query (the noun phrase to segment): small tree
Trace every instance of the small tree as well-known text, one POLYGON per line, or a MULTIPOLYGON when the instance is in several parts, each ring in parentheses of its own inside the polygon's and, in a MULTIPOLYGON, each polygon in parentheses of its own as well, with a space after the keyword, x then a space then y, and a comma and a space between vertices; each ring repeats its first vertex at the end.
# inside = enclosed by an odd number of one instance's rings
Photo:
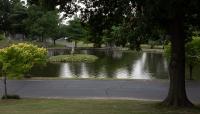
POLYGON ((7 87, 6 83, 7 81, 7 77, 14 78, 22 78, 24 74, 30 70, 35 64, 44 64, 46 63, 47 53, 46 49, 37 47, 37 46, 30 44, 23 43, 19 43, 19 44, 8 47, 0 50, 0 61, 2 65, 2 74, 4 82, 4 96, 6 99, 8 95, 7 92, 7 87))
POLYGON ((67 25, 62 24, 58 24, 60 25, 56 25, 58 26, 56 27, 54 32, 52 33, 51 38, 53 42, 54 47, 56 44, 56 40, 58 40, 58 39, 67 37, 67 32, 66 28, 67 30, 67 25))
POLYGON ((69 24, 66 29, 67 34, 69 38, 75 42, 75 47, 78 47, 76 46, 77 42, 77 41, 83 40, 83 38, 85 38, 87 34, 88 31, 83 27, 81 22, 79 18, 75 18, 74 20, 69 21, 69 24))
POLYGON ((189 75, 191 81, 193 79, 192 75, 193 69, 196 65, 200 64, 200 39, 196 38, 198 39, 193 39, 193 41, 192 41, 186 45, 186 65, 188 66, 189 70, 189 75))
POLYGON ((66 28, 67 35, 70 39, 71 40, 75 42, 73 42, 74 44, 72 46, 71 54, 74 54, 74 49, 77 48, 77 42, 82 40, 87 37, 88 33, 87 29, 84 28, 82 24, 80 19, 76 17, 75 18, 74 20, 69 21, 69 24, 66 28))
POLYGON ((122 41, 123 36, 122 33, 123 35, 122 30, 122 26, 112 26, 110 30, 107 29, 103 30, 102 41, 103 39, 104 43, 107 43, 110 48, 111 48, 116 45, 116 46, 125 45, 126 43, 126 39, 123 39, 122 41))

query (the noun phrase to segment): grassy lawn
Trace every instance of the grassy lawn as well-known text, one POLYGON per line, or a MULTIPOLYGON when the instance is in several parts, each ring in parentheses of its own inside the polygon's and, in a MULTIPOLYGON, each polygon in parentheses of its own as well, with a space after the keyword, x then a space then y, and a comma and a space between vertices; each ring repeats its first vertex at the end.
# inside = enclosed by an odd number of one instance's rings
POLYGON ((138 101, 124 100, 66 100, 46 99, 25 99, 21 100, 16 100, 0 101, 0 114, 200 114, 200 109, 196 108, 190 109, 185 108, 181 109, 173 108, 165 108, 157 105, 157 102, 138 101))

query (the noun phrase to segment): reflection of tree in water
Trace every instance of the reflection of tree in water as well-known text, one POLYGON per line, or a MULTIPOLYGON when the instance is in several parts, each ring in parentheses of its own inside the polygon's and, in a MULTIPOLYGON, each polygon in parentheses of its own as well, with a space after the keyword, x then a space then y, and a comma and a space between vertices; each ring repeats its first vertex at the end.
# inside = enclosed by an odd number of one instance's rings
POLYGON ((166 61, 164 57, 163 58, 163 54, 155 53, 147 53, 147 57, 145 65, 145 69, 149 72, 148 73, 152 74, 150 75, 153 76, 153 77, 161 79, 162 78, 166 78, 164 79, 168 78, 168 75, 166 65, 166 61))
POLYGON ((131 64, 127 65, 127 69, 126 67, 128 74, 129 75, 127 76, 132 77, 133 67, 132 63, 133 64, 132 62, 131 64))
POLYGON ((147 56, 146 52, 145 52, 141 54, 138 59, 137 58, 134 64, 133 63, 134 69, 132 73, 133 77, 131 78, 138 79, 151 79, 151 76, 147 73, 148 71, 146 69, 145 65, 147 57, 147 56))
POLYGON ((81 63, 81 69, 82 73, 81 74, 81 78, 89 78, 90 77, 88 73, 88 70, 86 68, 86 63, 81 63))
POLYGON ((105 77, 110 78, 115 78, 116 74, 115 74, 118 69, 123 68, 127 68, 128 73, 129 72, 132 72, 132 66, 131 66, 134 61, 134 57, 135 59, 137 56, 137 54, 133 53, 124 52, 120 51, 99 51, 97 52, 97 51, 89 54, 93 54, 99 57, 99 59, 93 63, 91 64, 87 64, 87 69, 89 73, 95 75, 97 77, 98 77, 103 74, 105 77))
POLYGON ((81 63, 73 63, 73 62, 69 64, 69 69, 73 75, 74 76, 76 76, 73 78, 79 78, 81 75, 82 71, 81 67, 81 63))
POLYGON ((155 54, 151 53, 147 53, 147 56, 145 64, 145 68, 149 73, 156 72, 156 69, 158 62, 162 62, 158 59, 160 58, 155 57, 155 54), (155 63, 157 64, 154 64, 155 63))
POLYGON ((36 77, 58 77, 59 75, 59 70, 61 69, 61 65, 60 64, 56 64, 55 62, 55 64, 49 63, 48 62, 46 66, 34 66, 31 70, 30 72, 31 76, 36 77))

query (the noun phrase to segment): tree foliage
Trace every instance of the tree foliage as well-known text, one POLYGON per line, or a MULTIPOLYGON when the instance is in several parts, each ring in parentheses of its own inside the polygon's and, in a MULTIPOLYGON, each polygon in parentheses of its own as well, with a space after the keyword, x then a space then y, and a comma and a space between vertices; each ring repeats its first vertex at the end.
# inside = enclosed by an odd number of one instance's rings
POLYGON ((81 19, 76 18, 73 20, 69 21, 69 24, 66 28, 66 32, 68 37, 72 40, 76 41, 81 40, 87 37, 88 31, 87 30, 82 24, 80 20, 81 19))
POLYGON ((0 31, 3 31, 5 33, 9 31, 10 27, 10 22, 9 18, 11 11, 11 2, 10 4, 9 0, 0 0, 0 31))
POLYGON ((193 69, 196 65, 200 64, 200 39, 198 38, 196 39, 194 39, 186 45, 186 64, 189 68, 190 73, 190 77, 191 81, 193 79, 192 75, 193 69))
POLYGON ((10 27, 11 25, 10 33, 19 33, 26 34, 27 31, 25 29, 26 25, 25 27, 24 21, 27 17, 28 16, 27 12, 27 8, 24 4, 24 3, 19 0, 13 0, 12 2, 11 0, 12 7, 12 11, 9 17, 9 19, 11 23, 10 27))
POLYGON ((127 33, 124 32, 124 26, 120 25, 118 26, 112 26, 110 30, 107 29, 103 30, 103 34, 102 38, 103 42, 109 46, 113 47, 114 45, 118 46, 122 46, 124 47, 126 46, 128 42, 127 33))
POLYGON ((43 10, 48 11, 52 11, 56 9, 56 6, 60 5, 59 6, 60 12, 63 12, 65 16, 69 16, 70 17, 74 15, 74 13, 78 11, 78 9, 77 0, 28 0, 26 1, 30 4, 28 5, 34 5, 42 7, 43 10))
POLYGON ((34 65, 39 64, 45 64, 47 57, 47 53, 46 49, 37 47, 37 46, 30 44, 21 43, 19 44, 13 45, 11 46, 0 50, 0 61, 2 65, 2 70, 4 74, 4 75, 9 76, 12 78, 20 78, 24 75, 21 75, 29 71, 34 65))
POLYGON ((51 39, 53 40, 53 44, 56 45, 56 40, 63 38, 66 38, 68 36, 67 31, 67 25, 63 24, 57 24, 59 25, 55 26, 55 30, 54 31, 51 35, 51 39))
POLYGON ((43 9, 48 11, 55 10, 55 8, 57 4, 57 1, 59 0, 27 0, 27 1, 30 5, 34 5, 41 6, 43 9))
POLYGON ((33 37, 39 37, 40 39, 40 41, 44 41, 46 38, 50 38, 56 35, 53 34, 56 32, 59 22, 60 22, 59 17, 57 13, 59 12, 55 11, 43 11, 41 7, 33 5, 28 8, 28 17, 24 22, 26 26, 26 30, 27 30, 29 35, 33 37))
POLYGON ((198 38, 194 38, 192 41, 186 44, 186 56, 188 59, 187 60, 188 62, 187 63, 195 65, 196 64, 200 63, 200 39, 198 38))
POLYGON ((10 33, 24 33, 25 31, 24 29, 25 27, 23 23, 23 20, 26 18, 27 14, 26 9, 27 9, 24 5, 24 3, 19 0, 1 0, 0 3, 0 31, 2 31, 7 34, 10 33))

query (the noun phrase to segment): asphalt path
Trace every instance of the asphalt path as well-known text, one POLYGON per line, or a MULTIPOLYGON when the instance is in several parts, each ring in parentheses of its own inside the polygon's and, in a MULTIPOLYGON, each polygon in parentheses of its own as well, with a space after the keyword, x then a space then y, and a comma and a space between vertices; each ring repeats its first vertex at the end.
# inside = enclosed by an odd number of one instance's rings
MULTIPOLYGON (((13 81, 8 81, 7 86, 8 84, 8 93, 11 94, 17 94, 21 96, 23 98, 64 98, 69 99, 73 98, 82 99, 130 99, 153 100, 163 100, 167 95, 169 86, 169 82, 165 80, 11 80, 13 81)), ((188 96, 190 100, 196 103, 200 103, 200 82, 196 81, 186 81, 186 88, 188 96)), ((4 82, 0 81, 0 94, 3 95, 3 83, 4 82)))

